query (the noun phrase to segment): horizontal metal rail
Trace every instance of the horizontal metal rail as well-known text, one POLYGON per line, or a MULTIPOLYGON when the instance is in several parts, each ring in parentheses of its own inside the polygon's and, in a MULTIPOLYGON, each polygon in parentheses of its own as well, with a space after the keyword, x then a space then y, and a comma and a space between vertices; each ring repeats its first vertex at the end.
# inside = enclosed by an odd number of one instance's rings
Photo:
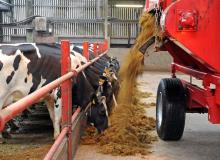
POLYGON ((0 131, 2 131, 4 129, 5 125, 7 122, 15 117, 23 111, 33 104, 37 102, 43 97, 46 95, 52 90, 56 88, 62 83, 67 80, 73 77, 77 76, 77 74, 84 70, 86 68, 90 65, 97 61, 97 60, 103 56, 108 52, 106 50, 105 52, 101 54, 94 59, 78 68, 66 74, 50 83, 41 88, 25 97, 1 110, 0 115, 0 131))
POLYGON ((64 128, 63 128, 60 134, 53 145, 52 146, 50 150, 45 157, 44 160, 51 160, 53 156, 56 152, 63 140, 67 134, 69 129, 70 128, 66 127, 64 128))
MULTIPOLYGON (((64 127, 66 128, 63 128, 60 134, 53 145, 52 146, 47 154, 44 159, 45 160, 51 160, 58 149, 60 145, 62 142, 62 141, 67 134, 68 132, 68 127, 64 127)), ((71 120, 73 124, 79 114, 81 110, 82 109, 78 108, 77 109, 74 113, 71 119, 71 120)))

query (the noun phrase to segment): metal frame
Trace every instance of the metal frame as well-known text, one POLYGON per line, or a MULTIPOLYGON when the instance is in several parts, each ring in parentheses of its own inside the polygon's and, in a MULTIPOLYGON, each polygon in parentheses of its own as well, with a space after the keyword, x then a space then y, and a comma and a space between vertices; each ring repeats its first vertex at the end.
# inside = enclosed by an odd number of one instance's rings
MULTIPOLYGON (((185 0, 177 1, 173 2, 172 0, 160 0, 157 2, 162 2, 162 7, 165 11, 163 13, 161 23, 166 38, 162 47, 164 49, 170 53, 174 59, 174 63, 172 65, 172 77, 175 78, 176 76, 176 71, 179 71, 183 73, 191 76, 202 81, 203 87, 196 86, 190 82, 182 80, 182 82, 186 89, 188 93, 187 97, 188 99, 187 112, 193 112, 204 113, 208 112, 208 120, 212 123, 216 124, 220 124, 220 66, 218 61, 219 55, 217 48, 218 48, 218 43, 213 43, 218 41, 218 33, 214 36, 209 32, 214 33, 218 30, 217 25, 208 22, 214 22, 218 15, 218 7, 220 2, 216 0, 211 3, 207 0, 200 0, 199 3, 190 3, 189 0, 185 0), (198 19, 203 13, 202 7, 209 6, 206 11, 206 15, 209 15, 198 19), (185 22, 179 26, 180 19, 185 19, 189 18, 187 24, 185 22), (182 27, 182 30, 178 30, 177 27, 182 27), (186 13, 189 17, 184 17, 186 13), (180 10, 182 14, 178 14, 180 10), (184 28, 186 24, 188 27, 184 28), (197 31, 197 25, 199 28, 197 31)), ((149 3, 149 0, 146 0, 146 3, 149 3)))
POLYGON ((200 112, 200 113, 208 111, 208 119, 211 123, 215 124, 219 124, 220 122, 220 76, 216 76, 216 75, 203 72, 187 67, 183 65, 180 65, 176 63, 172 63, 172 77, 175 78, 176 76, 176 71, 178 71, 196 78, 200 80, 202 80, 204 88, 201 88, 193 84, 186 81, 182 80, 182 82, 187 89, 188 93, 188 104, 187 108, 188 112, 200 112), (210 87, 211 83, 215 85, 215 89, 213 91, 210 87))

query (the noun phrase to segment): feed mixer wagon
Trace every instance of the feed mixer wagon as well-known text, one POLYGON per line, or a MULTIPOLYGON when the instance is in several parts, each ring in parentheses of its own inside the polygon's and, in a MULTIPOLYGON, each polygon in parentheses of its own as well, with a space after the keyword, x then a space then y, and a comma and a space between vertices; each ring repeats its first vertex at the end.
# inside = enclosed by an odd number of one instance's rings
POLYGON ((220 48, 220 36, 219 27, 220 23, 219 19, 220 15, 220 0, 146 0, 146 10, 154 15, 163 34, 163 39, 160 45, 160 49, 168 51, 173 58, 172 69, 172 78, 162 79, 159 84, 157 93, 156 112, 156 125, 158 136, 163 140, 179 140, 182 136, 184 129, 186 113, 208 113, 208 119, 212 124, 220 124, 220 48), (190 76, 191 77, 189 81, 182 80, 177 78, 176 73, 177 71, 190 76), (192 83, 192 77, 201 81, 202 85, 198 86, 192 83))

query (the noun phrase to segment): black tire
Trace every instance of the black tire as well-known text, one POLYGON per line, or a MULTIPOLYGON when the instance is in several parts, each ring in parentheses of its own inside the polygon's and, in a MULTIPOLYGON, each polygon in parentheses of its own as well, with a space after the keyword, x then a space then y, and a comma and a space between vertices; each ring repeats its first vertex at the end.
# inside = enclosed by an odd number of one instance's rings
POLYGON ((183 134, 185 123, 185 116, 186 112, 187 100, 185 90, 180 80, 176 78, 169 78, 165 79, 162 79, 159 84, 157 93, 156 112, 156 125, 157 133, 160 138, 161 139, 165 141, 175 141, 180 140, 183 134))

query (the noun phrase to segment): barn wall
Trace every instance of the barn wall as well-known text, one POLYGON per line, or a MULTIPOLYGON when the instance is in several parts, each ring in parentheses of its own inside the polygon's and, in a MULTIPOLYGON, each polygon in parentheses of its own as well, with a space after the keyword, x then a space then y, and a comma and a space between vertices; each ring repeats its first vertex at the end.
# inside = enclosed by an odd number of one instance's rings
MULTIPOLYGON (((39 0, 34 0, 34 15, 50 17, 50 19, 53 19, 53 27, 55 36, 59 38, 68 38, 72 37, 80 39, 87 39, 92 38, 103 39, 105 34, 104 33, 104 0, 39 0)), ((109 23, 108 28, 112 43, 128 43, 128 39, 132 39, 134 40, 138 32, 138 20, 140 15, 142 11, 142 8, 118 8, 114 5, 121 1, 109 0, 109 12, 108 10, 109 23)), ((8 12, 3 14, 3 22, 6 23, 15 22, 23 20, 26 18, 25 11, 25 4, 26 0, 13 0, 14 7, 13 8, 13 13, 8 12)), ((14 39, 21 37, 25 39, 26 33, 26 26, 22 26, 18 28, 16 27, 4 27, 3 30, 4 37, 4 42, 10 42, 14 39)), ((133 3, 137 4, 137 1, 133 1, 133 3)), ((129 1, 130 4, 132 1, 129 1)))

